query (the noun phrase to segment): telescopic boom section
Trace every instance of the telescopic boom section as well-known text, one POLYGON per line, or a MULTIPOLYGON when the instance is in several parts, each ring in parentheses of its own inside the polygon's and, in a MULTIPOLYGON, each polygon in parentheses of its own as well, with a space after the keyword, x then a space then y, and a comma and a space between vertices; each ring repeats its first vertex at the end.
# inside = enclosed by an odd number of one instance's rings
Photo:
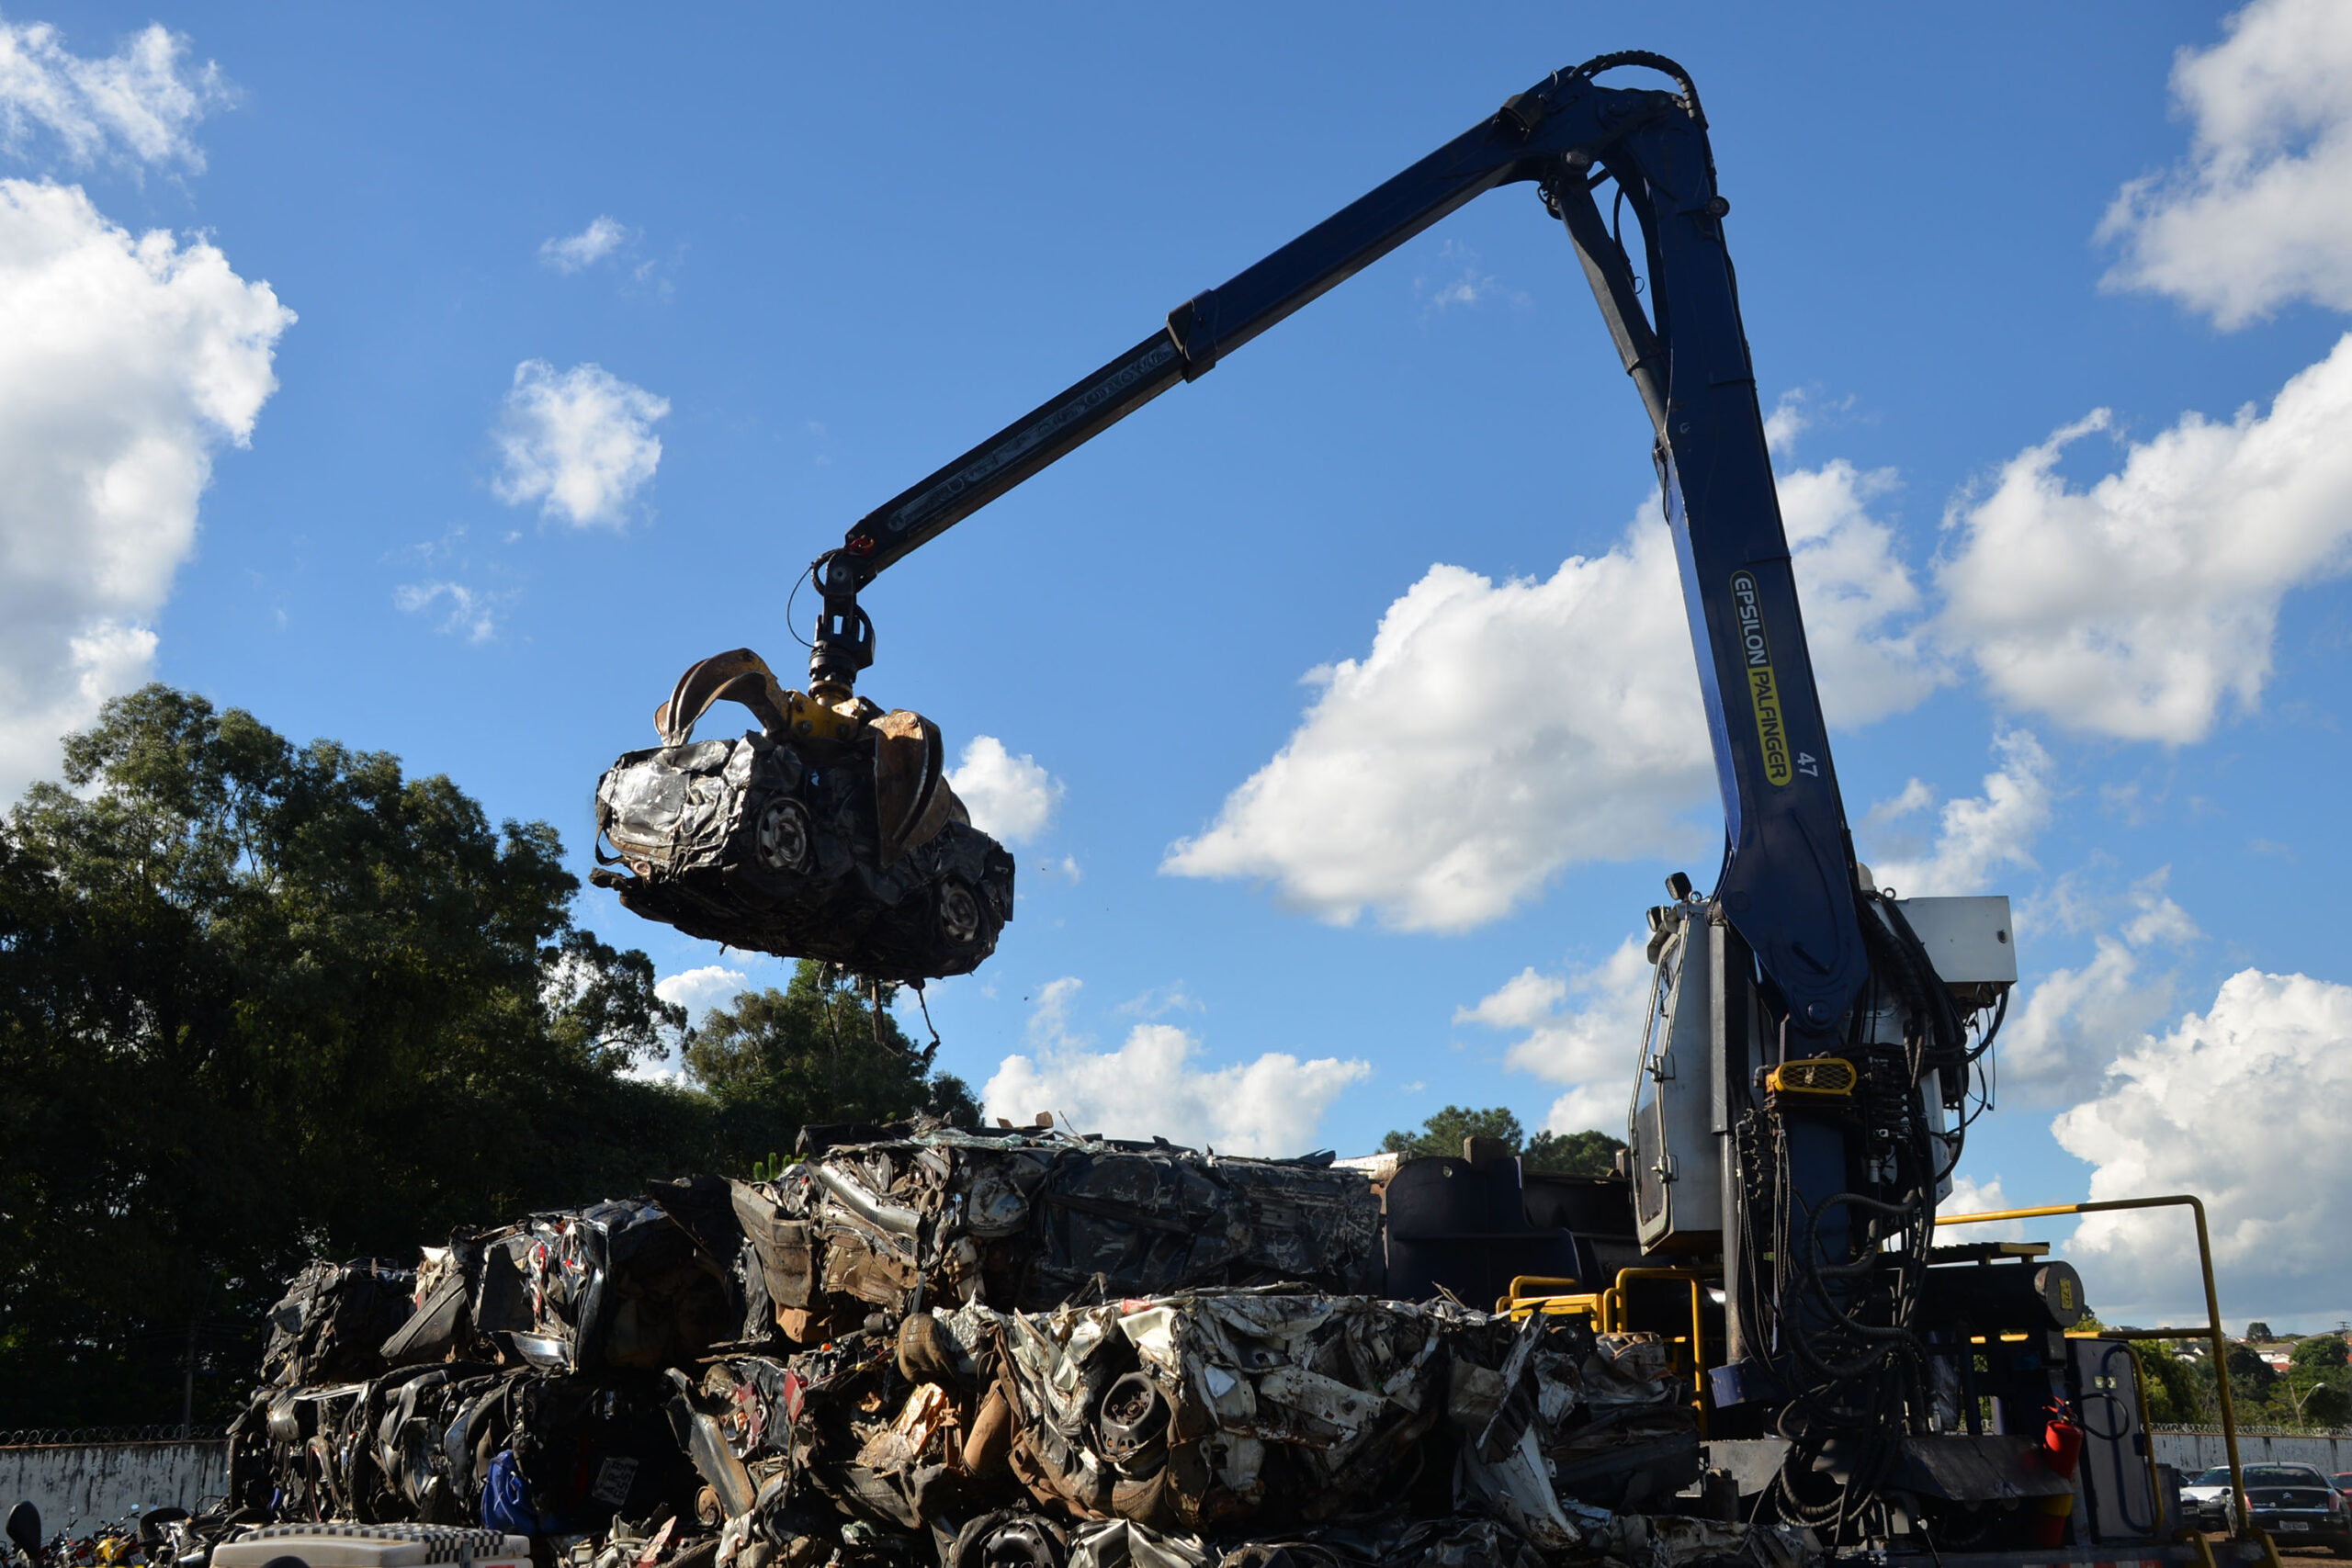
POLYGON ((1162 329, 862 518, 816 570, 824 600, 811 664, 811 685, 845 693, 873 657, 872 630, 856 593, 883 570, 1182 380, 1197 379, 1232 351, 1484 192, 1507 183, 1533 182, 1568 232, 1624 365, 1658 434, 1654 454, 1679 558, 1726 819, 1726 856, 1713 892, 1784 1007, 1787 1055, 1826 1053, 1868 971, 1857 919, 1851 852, 1791 568, 1722 221, 1725 214, 1695 88, 1680 67, 1655 54, 1606 55, 1510 98, 1500 111, 1222 285, 1180 305, 1162 329), (1632 260, 1592 199, 1595 187, 1612 179, 1643 231, 1648 312, 1632 260), (1600 87, 1593 76, 1618 65, 1644 65, 1675 76, 1681 93, 1600 87))

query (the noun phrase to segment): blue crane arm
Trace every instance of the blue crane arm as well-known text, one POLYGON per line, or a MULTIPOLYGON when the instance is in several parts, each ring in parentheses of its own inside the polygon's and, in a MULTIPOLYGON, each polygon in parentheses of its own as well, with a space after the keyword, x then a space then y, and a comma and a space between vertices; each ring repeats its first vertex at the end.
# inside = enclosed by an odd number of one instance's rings
POLYGON ((1175 385, 1204 375, 1227 355, 1482 193, 1509 183, 1534 183, 1568 233, 1625 367, 1657 433, 1654 455, 1680 568, 1726 822, 1726 854, 1713 892, 1783 1004, 1788 1055, 1826 1053, 1870 971, 1857 917, 1851 848, 1798 602, 1723 223, 1725 213, 1696 89, 1679 67, 1653 54, 1616 54, 1555 74, 1420 161, 1226 282, 1179 305, 1162 329, 861 518, 815 568, 822 595, 811 685, 846 692, 872 658, 872 629, 856 592, 884 569, 1175 385), (1596 206, 1592 191, 1612 180, 1644 232, 1647 310, 1633 264, 1596 206), (1594 76, 1616 65, 1646 65, 1675 76, 1682 92, 1602 87, 1594 76))

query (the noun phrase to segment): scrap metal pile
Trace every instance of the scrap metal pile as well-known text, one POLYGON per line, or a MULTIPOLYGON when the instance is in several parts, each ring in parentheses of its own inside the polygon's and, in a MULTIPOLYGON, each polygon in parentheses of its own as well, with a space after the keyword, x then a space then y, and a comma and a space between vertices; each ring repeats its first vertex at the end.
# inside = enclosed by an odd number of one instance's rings
POLYGON ((1499 1317, 1457 1303, 1383 1301, 1380 1201, 1364 1176, 1319 1157, 1271 1162, 1030 1131, 987 1136, 935 1127, 887 1141, 820 1149, 768 1182, 695 1178, 429 1247, 413 1269, 376 1261, 311 1265, 274 1311, 261 1387, 232 1431, 232 1496, 244 1518, 466 1526, 531 1538, 540 1568, 814 1568, 820 1564, 939 1564, 941 1568, 1396 1568, 1425 1562, 1501 1568, 1604 1559, 1648 1568, 1730 1556, 1784 1568, 1800 1549, 1789 1534, 1673 1517, 1671 1496, 1639 1497, 1645 1477, 1695 1477, 1699 1442, 1686 1397, 1656 1336, 1596 1336, 1581 1319, 1499 1317))

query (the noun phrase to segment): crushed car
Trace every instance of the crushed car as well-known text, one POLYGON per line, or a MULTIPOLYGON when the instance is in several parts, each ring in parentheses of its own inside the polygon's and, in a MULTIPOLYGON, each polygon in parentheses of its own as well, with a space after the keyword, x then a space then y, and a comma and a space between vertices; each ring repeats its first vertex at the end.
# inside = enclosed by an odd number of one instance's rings
POLYGON ((983 1134, 940 1127, 909 1138, 835 1147, 763 1184, 736 1184, 734 1204, 759 1266, 743 1269, 747 1287, 764 1291, 784 1333, 804 1338, 813 1324, 878 1308, 895 1318, 920 1302, 979 1302, 1001 1308, 1049 1309, 1089 1291, 1100 1297, 1163 1292, 1195 1286, 1295 1282, 1342 1292, 1372 1290, 1381 1272, 1381 1209, 1367 1178, 1319 1156, 1285 1161, 1220 1156, 1165 1144, 1139 1144, 1025 1132, 983 1134))
POLYGON ((941 732, 922 716, 848 697, 832 704, 783 687, 758 654, 741 649, 693 665, 655 714, 662 746, 624 753, 600 779, 595 798, 598 865, 591 876, 636 914, 736 948, 834 962, 870 978, 913 983, 972 971, 991 953, 1013 909, 1014 863, 1000 843, 975 827, 945 774, 941 732), (722 698, 749 706, 762 728, 730 739, 693 740, 695 725, 722 698))
POLYGON ((1370 1176, 1322 1156, 1272 1161, 1024 1128, 983 1134, 929 1124, 878 1137, 828 1132, 772 1179, 657 1182, 638 1195, 458 1233, 403 1269, 376 1258, 306 1269, 274 1313, 263 1378, 232 1433, 232 1506, 214 1539, 262 1540, 255 1529, 465 1532, 527 1545, 538 1568, 1525 1568, 1578 1561, 1662 1568, 1744 1555, 1751 1568, 1796 1568, 1811 1549, 1800 1533, 1694 1517, 1699 1445, 1687 1385, 1657 1335, 1598 1332, 1583 1315, 1500 1314, 1444 1296, 1411 1303, 1385 1296, 1381 1204, 1370 1176))

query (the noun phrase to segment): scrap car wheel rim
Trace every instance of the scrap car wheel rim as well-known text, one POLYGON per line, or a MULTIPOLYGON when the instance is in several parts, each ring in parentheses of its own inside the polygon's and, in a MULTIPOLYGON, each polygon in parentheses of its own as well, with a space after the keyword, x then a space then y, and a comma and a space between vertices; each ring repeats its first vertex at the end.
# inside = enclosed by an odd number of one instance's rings
POLYGON ((1060 1568, 1062 1554, 1046 1529, 1034 1520, 1017 1519, 1000 1526, 981 1542, 979 1555, 981 1568, 1060 1568))
POLYGON ((942 933, 951 943, 968 943, 978 936, 982 925, 978 903, 971 889, 960 882, 951 880, 942 886, 939 895, 939 921, 942 933))
POLYGON ((1152 1380, 1141 1371, 1125 1373, 1106 1390, 1101 1403, 1098 1426, 1104 1451, 1114 1460, 1126 1461, 1141 1452, 1165 1433, 1169 1416, 1167 1405, 1152 1380))
POLYGON ((763 809, 756 827, 756 850, 762 863, 771 870, 795 872, 805 870, 808 855, 809 829, 807 817, 797 802, 780 798, 771 800, 763 809))

